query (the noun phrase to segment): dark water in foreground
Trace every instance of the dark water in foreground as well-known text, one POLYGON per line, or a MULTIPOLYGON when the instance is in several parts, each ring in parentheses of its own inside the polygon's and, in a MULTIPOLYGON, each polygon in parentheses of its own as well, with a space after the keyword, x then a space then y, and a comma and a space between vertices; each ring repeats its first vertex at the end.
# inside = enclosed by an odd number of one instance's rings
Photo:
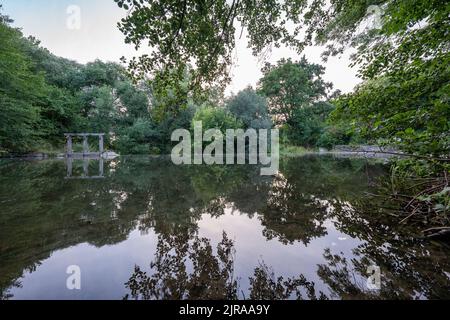
MULTIPOLYGON (((356 298, 450 298, 450 248, 442 243, 410 238, 411 230, 379 207, 388 206, 368 199, 366 192, 373 192, 375 182, 387 174, 384 165, 361 160, 312 156, 284 159, 277 177, 260 177, 258 168, 249 166, 192 166, 178 167, 161 158, 138 157, 122 158, 104 162, 104 179, 76 179, 83 174, 83 161, 74 161, 70 179, 66 179, 67 173, 66 161, 0 161, 0 297, 4 299, 157 299, 204 298, 274 299, 317 298, 343 299, 356 298), (75 264, 81 269, 81 290, 67 290, 67 268, 75 264), (377 265, 381 272, 381 290, 370 290, 367 286, 367 267, 377 265)), ((92 176, 101 175, 98 161, 91 160, 87 169, 92 176)))

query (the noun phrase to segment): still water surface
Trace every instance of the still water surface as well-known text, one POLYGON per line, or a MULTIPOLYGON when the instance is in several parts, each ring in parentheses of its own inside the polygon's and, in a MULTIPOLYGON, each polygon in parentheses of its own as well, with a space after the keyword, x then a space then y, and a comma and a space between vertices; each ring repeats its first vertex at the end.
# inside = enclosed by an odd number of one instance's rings
POLYGON ((421 299, 450 298, 450 248, 446 244, 410 236, 418 231, 400 224, 387 208, 395 205, 376 201, 366 194, 376 192, 376 183, 389 173, 382 163, 358 159, 341 159, 328 156, 305 156, 282 159, 279 175, 272 177, 261 177, 256 166, 173 166, 167 158, 137 157, 122 157, 106 162, 76 160, 69 164, 62 160, 36 161, 0 161, 0 298, 5 299, 230 299, 294 299, 417 298, 421 299), (67 268, 75 264, 81 269, 81 290, 67 290, 67 268), (381 273, 381 290, 369 290, 367 286, 368 266, 379 266, 381 273))

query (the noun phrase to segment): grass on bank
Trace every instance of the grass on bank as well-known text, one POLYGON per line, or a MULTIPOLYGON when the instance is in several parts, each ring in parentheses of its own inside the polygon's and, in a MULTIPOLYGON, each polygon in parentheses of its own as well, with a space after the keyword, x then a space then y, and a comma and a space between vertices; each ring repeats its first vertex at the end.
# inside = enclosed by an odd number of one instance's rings
POLYGON ((305 148, 306 147, 292 145, 286 144, 282 144, 281 142, 280 147, 280 156, 294 156, 303 155, 309 153, 314 152, 314 150, 305 148))

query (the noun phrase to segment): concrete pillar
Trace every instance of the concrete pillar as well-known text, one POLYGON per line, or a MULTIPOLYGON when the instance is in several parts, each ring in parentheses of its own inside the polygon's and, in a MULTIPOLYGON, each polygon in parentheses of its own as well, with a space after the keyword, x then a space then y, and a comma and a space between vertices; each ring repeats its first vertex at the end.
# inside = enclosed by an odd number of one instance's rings
POLYGON ((89 175, 88 169, 89 167, 89 159, 87 158, 86 157, 83 161, 83 177, 88 177, 89 175))
POLYGON ((83 135, 83 154, 85 155, 89 153, 89 150, 88 139, 87 135, 83 135))
POLYGON ((104 137, 105 136, 101 135, 99 137, 99 150, 100 156, 104 151, 104 137))
POLYGON ((71 156, 73 153, 73 149, 72 136, 68 135, 67 138, 67 152, 68 156, 71 156))
POLYGON ((72 157, 68 157, 66 160, 67 170, 67 177, 71 177, 72 176, 73 164, 73 159, 72 157))
POLYGON ((99 176, 102 177, 104 176, 104 162, 103 158, 100 157, 99 164, 99 176))

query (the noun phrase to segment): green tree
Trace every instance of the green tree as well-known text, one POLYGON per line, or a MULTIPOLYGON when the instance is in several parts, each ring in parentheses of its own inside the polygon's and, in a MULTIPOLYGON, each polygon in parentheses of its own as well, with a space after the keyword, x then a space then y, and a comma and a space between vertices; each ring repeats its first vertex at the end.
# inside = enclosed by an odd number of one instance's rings
POLYGON ((31 35, 30 37, 21 39, 26 54, 33 62, 32 69, 34 73, 43 73, 47 84, 57 87, 66 89, 72 92, 78 91, 85 85, 86 79, 85 72, 83 72, 84 66, 76 62, 60 57, 54 55, 47 49, 41 46, 40 41, 31 35))
POLYGON ((192 122, 198 121, 202 122, 203 130, 214 129, 219 129, 224 135, 227 129, 238 129, 243 128, 243 123, 232 114, 224 108, 207 106, 207 105, 199 108, 196 112, 193 118, 192 122))
POLYGON ((300 61, 294 62, 289 59, 282 59, 275 65, 266 64, 263 70, 263 76, 258 85, 259 92, 267 97, 269 110, 275 121, 278 125, 282 125, 282 133, 284 141, 288 143, 309 147, 313 147, 317 146, 319 138, 324 130, 327 117, 333 107, 327 100, 332 85, 323 80, 324 67, 317 64, 310 64, 304 57, 300 61))
POLYGON ((299 108, 294 111, 292 116, 287 123, 287 125, 283 127, 287 138, 290 143, 307 147, 313 147, 320 146, 319 141, 326 129, 326 120, 333 107, 330 103, 326 102, 318 103, 313 106, 308 106, 303 108, 299 108))
POLYGON ((150 113, 149 104, 149 89, 142 85, 141 87, 137 87, 129 81, 122 81, 115 84, 116 94, 120 100, 119 112, 122 116, 123 120, 127 122, 127 120, 132 122, 133 119, 149 117, 150 113))
POLYGON ((160 74, 154 78, 151 84, 152 92, 152 115, 156 122, 160 123, 171 118, 176 118, 180 112, 185 109, 194 102, 190 89, 191 75, 188 68, 183 68, 183 70, 179 72, 176 70, 172 70, 165 74, 160 74))
POLYGON ((338 123, 336 124, 326 125, 316 143, 318 147, 322 147, 330 150, 337 145, 347 145, 351 143, 359 143, 366 142, 365 140, 361 139, 356 135, 351 132, 347 127, 347 123, 338 123))
POLYGON ((40 107, 45 89, 45 85, 43 77, 32 72, 32 62, 25 53, 21 41, 22 35, 20 31, 9 26, 8 23, 12 21, 5 16, 0 15, 0 104, 1 108, 0 127, 0 152, 21 152, 30 150, 39 138, 41 134, 39 131, 39 117, 40 107))
POLYGON ((367 138, 375 139, 380 143, 395 145, 408 153, 437 158, 446 158, 450 153, 450 110, 449 95, 450 91, 448 63, 445 71, 441 64, 436 61, 430 61, 408 73, 403 73, 401 77, 394 75, 390 75, 369 81, 358 87, 356 91, 337 100, 337 108, 333 114, 333 120, 350 119, 353 131, 367 138))
POLYGON ((115 0, 119 6, 130 12, 119 24, 119 28, 126 37, 125 41, 139 47, 145 42, 154 49, 152 53, 132 60, 129 65, 133 71, 140 74, 179 66, 191 60, 196 67, 195 75, 199 83, 208 83, 228 80, 228 67, 232 61, 231 54, 234 47, 236 26, 246 29, 247 39, 255 55, 262 54, 272 46, 286 45, 300 52, 308 45, 316 44, 328 46, 324 56, 340 54, 347 46, 358 47, 358 53, 355 62, 361 63, 362 73, 369 77, 374 74, 394 69, 402 69, 412 60, 421 60, 427 56, 445 55, 448 50, 448 38, 447 34, 450 6, 446 0, 374 0, 363 1, 347 0, 336 0, 331 2, 324 0, 291 0, 287 1, 267 0, 242 1, 210 0, 201 1, 191 0, 163 0, 153 1, 115 0))
POLYGON ((87 88, 79 93, 79 98, 82 103, 82 107, 83 123, 80 125, 82 130, 90 132, 100 132, 109 133, 113 131, 113 128, 118 117, 116 105, 116 100, 111 87, 105 85, 100 87, 93 87, 87 88))
MULTIPOLYGON (((127 76, 126 70, 117 63, 105 63, 98 60, 84 65, 56 56, 41 46, 39 40, 33 37, 25 38, 20 31, 10 26, 11 20, 6 16, 0 14, 0 38, 1 42, 0 55, 0 97, 2 112, 0 123, 0 152, 5 153, 18 152, 23 153, 54 146, 60 149, 64 142, 64 133, 86 131, 111 133, 111 137, 120 139, 120 135, 125 135, 121 141, 131 141, 127 152, 142 152, 143 148, 148 150, 148 141, 142 138, 142 131, 146 137, 154 126, 150 111, 149 97, 152 91, 145 82, 133 84, 127 76), (140 143, 144 144, 141 150, 135 146, 140 143), (143 123, 150 125, 144 130, 143 123)), ((187 127, 190 126, 191 117, 187 122, 187 127)), ((107 138, 106 143, 111 143, 107 138)))
MULTIPOLYGON (((417 118, 406 117, 411 121, 421 124, 419 132, 413 126, 405 133, 422 132, 424 127, 433 127, 433 121, 439 116, 445 115, 448 104, 448 87, 439 85, 432 87, 419 77, 448 79, 449 51, 448 27, 450 18, 450 4, 444 0, 370 0, 366 1, 344 0, 281 1, 273 0, 237 1, 215 0, 200 1, 190 0, 167 0, 151 1, 115 0, 120 6, 131 12, 118 26, 126 37, 126 41, 138 47, 143 43, 148 43, 154 49, 151 54, 131 61, 130 69, 136 73, 159 72, 180 66, 189 61, 196 66, 193 73, 198 87, 217 82, 225 83, 229 80, 227 67, 232 63, 231 54, 234 47, 236 26, 246 30, 247 40, 255 55, 261 55, 272 46, 286 45, 301 53, 307 45, 325 45, 324 60, 331 55, 339 55, 348 47, 357 48, 353 58, 353 65, 358 66, 360 75, 368 81, 380 77, 390 76, 393 91, 397 85, 405 89, 406 97, 420 96, 428 100, 432 97, 441 97, 434 100, 440 110, 433 115, 434 111, 423 112, 423 106, 416 110, 417 118)), ((393 102, 393 106, 386 105, 374 114, 366 114, 369 119, 382 117, 383 127, 391 127, 390 135, 400 136, 405 129, 402 125, 395 131, 396 123, 385 119, 384 114, 391 119, 390 114, 401 113, 412 106, 393 102)), ((437 125, 428 136, 428 142, 435 138, 441 140, 437 148, 434 142, 427 151, 425 142, 420 153, 434 153, 448 143, 445 138, 448 134, 448 124, 441 125, 446 118, 439 118, 439 130, 437 125)), ((415 139, 401 138, 402 144, 410 144, 405 148, 416 149, 415 139)), ((292 110, 278 108, 286 119, 292 110)), ((377 95, 368 95, 376 100, 377 95)), ((404 102, 410 99, 399 99, 404 102)))
POLYGON ((226 104, 226 108, 236 117, 242 121, 245 129, 251 128, 256 129, 270 129, 272 125, 272 121, 268 112, 268 106, 265 97, 257 94, 253 88, 248 87, 229 99, 226 104))
POLYGON ((159 142, 160 136, 158 129, 153 122, 145 118, 137 118, 131 126, 124 127, 117 129, 118 137, 114 144, 115 149, 122 155, 131 154, 141 154, 160 153, 157 142, 159 142))
POLYGON ((304 57, 299 61, 294 63, 291 59, 282 59, 275 65, 267 64, 263 69, 263 78, 259 81, 258 86, 259 92, 266 96, 268 100, 269 111, 274 117, 275 121, 279 124, 289 123, 292 119, 295 111, 302 108, 311 107, 322 103, 327 97, 328 91, 332 88, 332 84, 324 81, 322 77, 325 68, 317 64, 311 64, 304 57))

